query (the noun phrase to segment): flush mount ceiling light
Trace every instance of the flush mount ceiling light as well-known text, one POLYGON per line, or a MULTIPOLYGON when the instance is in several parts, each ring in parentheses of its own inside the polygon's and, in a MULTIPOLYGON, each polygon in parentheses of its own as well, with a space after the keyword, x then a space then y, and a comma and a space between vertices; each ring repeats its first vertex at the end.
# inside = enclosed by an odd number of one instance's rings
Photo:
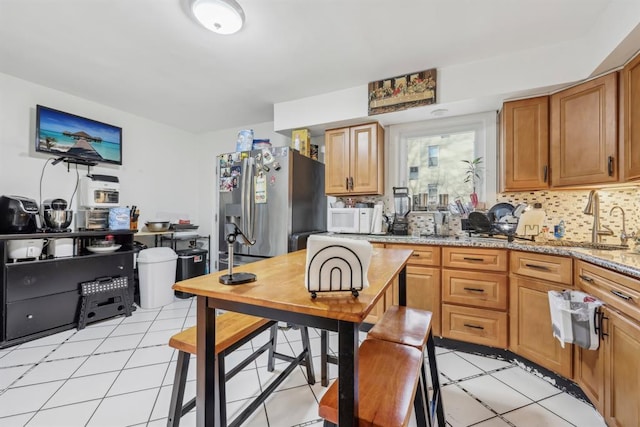
POLYGON ((245 17, 244 13, 240 5, 234 0, 190 0, 189 4, 192 13, 201 25, 213 32, 226 35, 238 32, 243 26, 245 17))

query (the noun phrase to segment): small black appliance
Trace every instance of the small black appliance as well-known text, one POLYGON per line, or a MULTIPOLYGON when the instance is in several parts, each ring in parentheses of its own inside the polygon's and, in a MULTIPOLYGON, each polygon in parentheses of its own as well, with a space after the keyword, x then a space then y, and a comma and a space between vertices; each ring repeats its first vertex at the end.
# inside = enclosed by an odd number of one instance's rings
POLYGON ((25 234, 37 232, 41 227, 38 205, 35 200, 19 196, 3 196, 0 196, 0 234, 25 234))
POLYGON ((408 235, 408 215, 411 210, 411 198, 409 194, 409 189, 406 187, 393 187, 393 191, 395 210, 394 218, 392 226, 392 234, 397 235, 408 235))

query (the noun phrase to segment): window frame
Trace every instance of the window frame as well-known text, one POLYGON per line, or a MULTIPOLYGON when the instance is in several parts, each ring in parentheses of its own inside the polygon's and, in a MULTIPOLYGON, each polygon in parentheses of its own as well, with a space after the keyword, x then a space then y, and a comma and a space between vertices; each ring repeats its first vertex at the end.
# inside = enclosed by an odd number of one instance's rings
POLYGON ((407 158, 408 152, 407 139, 412 137, 442 135, 468 130, 474 130, 476 137, 474 149, 474 157, 483 157, 483 177, 477 190, 479 201, 488 205, 496 201, 498 177, 497 172, 497 148, 498 144, 497 135, 497 111, 483 113, 392 125, 389 128, 389 142, 388 146, 389 170, 387 181, 387 189, 396 186, 408 186, 407 173, 407 158))

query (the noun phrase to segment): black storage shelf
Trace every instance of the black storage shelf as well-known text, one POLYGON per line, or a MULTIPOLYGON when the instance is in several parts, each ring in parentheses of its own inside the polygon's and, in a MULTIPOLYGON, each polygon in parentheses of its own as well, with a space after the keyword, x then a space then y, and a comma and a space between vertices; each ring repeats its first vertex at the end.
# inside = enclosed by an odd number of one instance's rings
POLYGON ((130 301, 133 301, 134 277, 133 264, 135 251, 133 249, 134 232, 127 230, 102 230, 55 233, 41 233, 0 235, 0 258, 2 289, 0 296, 0 305, 2 309, 0 336, 0 348, 8 347, 65 330, 77 328, 80 296, 80 283, 107 277, 128 277, 130 301), (7 242, 11 240, 40 239, 58 239, 69 238, 74 239, 76 255, 68 257, 43 257, 38 259, 14 261, 8 259, 7 242), (92 253, 85 249, 93 239, 100 239, 112 234, 116 243, 122 245, 117 251, 105 253, 92 253))

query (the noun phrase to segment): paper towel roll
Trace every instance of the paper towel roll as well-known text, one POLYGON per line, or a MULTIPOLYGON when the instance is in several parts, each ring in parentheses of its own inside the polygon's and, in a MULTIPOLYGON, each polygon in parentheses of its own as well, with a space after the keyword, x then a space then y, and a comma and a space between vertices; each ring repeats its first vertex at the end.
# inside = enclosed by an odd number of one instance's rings
POLYGON ((376 204, 373 209, 372 222, 372 227, 371 234, 382 234, 382 220, 383 204, 376 204))

